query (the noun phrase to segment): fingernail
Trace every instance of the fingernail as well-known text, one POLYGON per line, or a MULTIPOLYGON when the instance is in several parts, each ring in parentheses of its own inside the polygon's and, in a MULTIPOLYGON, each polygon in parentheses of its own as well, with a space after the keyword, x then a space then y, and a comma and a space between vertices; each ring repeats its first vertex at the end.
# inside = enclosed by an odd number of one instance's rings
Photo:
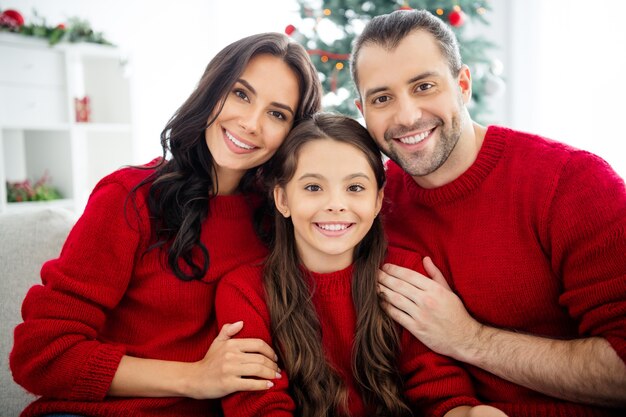
POLYGON ((274 361, 277 362, 278 361, 278 357, 275 353, 274 357, 274 361))
POLYGON ((281 373, 277 372, 276 373, 276 379, 281 379, 282 377, 281 373))
POLYGON ((274 386, 274 383, 270 381, 266 381, 268 382, 266 384, 268 389, 274 386))

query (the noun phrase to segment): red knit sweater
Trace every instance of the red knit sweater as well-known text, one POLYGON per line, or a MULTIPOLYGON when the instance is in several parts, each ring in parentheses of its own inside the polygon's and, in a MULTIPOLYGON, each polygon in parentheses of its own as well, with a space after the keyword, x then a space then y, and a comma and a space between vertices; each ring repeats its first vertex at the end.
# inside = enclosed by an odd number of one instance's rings
POLYGON ((200 401, 184 398, 131 398, 105 397, 122 356, 193 362, 203 358, 216 335, 214 323, 214 299, 217 280, 229 271, 265 255, 266 250, 254 233, 251 210, 243 196, 220 196, 211 200, 209 216, 202 225, 201 239, 210 253, 210 266, 207 276, 201 281, 184 282, 171 273, 161 250, 148 251, 150 231, 149 216, 144 203, 147 187, 142 187, 136 212, 130 199, 125 211, 124 206, 129 190, 153 171, 126 168, 106 177, 97 185, 82 216, 69 235, 59 258, 46 263, 41 270, 42 284, 30 289, 23 304, 22 311, 24 322, 15 328, 15 341, 10 361, 14 379, 28 390, 43 397, 27 407, 22 416, 32 416, 55 412, 63 412, 94 416, 214 416, 219 405, 218 401, 200 401))
MULTIPOLYGON (((622 359, 626 358, 626 191, 623 180, 601 159, 591 154, 539 137, 493 126, 488 129, 484 143, 474 164, 455 181, 436 189, 423 189, 395 163, 389 162, 384 213, 385 225, 391 244, 431 256, 473 317, 483 324, 559 339, 570 339, 598 336, 606 338, 622 359)), ((508 382, 475 367, 466 366, 476 383, 479 398, 502 409, 511 416, 610 416, 610 411, 557 400, 508 382)))
MULTIPOLYGON (((401 338, 402 343, 399 367, 406 380, 405 394, 410 406, 416 410, 423 410, 429 416, 441 416, 450 409, 459 405, 478 405, 468 375, 450 359, 430 351, 407 332, 403 332, 401 338)), ((356 324, 356 317, 351 295, 352 266, 343 270, 329 274, 309 273, 315 284, 313 300, 321 325, 322 341, 327 359, 340 373, 348 388, 350 413, 353 417, 373 415, 365 409, 351 369, 351 353, 356 324)), ((224 277, 218 285, 216 300, 216 312, 218 325, 239 320, 244 320, 244 327, 237 337, 260 338, 271 344, 270 316, 266 306, 261 266, 247 266, 224 277)), ((283 366, 282 378, 274 381, 276 385, 267 391, 247 392, 238 392, 226 397, 222 401, 225 416, 294 416, 295 405, 289 393, 289 377, 283 366)), ((387 260, 422 271, 421 260, 415 253, 391 249, 387 260)))

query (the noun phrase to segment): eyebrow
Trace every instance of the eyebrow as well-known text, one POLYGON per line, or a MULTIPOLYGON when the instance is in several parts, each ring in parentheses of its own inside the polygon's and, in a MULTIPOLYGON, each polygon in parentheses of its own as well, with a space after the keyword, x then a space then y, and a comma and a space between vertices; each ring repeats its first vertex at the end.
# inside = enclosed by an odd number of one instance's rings
MULTIPOLYGON (((408 80, 406 84, 411 84, 415 82, 426 78, 435 76, 439 76, 439 73, 434 71, 427 71, 416 76, 408 80)), ((381 86, 366 90, 364 97, 367 98, 371 96, 380 92, 388 90, 390 88, 387 86, 381 86)))
MULTIPOLYGON (((282 103, 276 102, 271 102, 270 104, 276 107, 278 107, 285 110, 289 112, 293 115, 295 115, 295 113, 293 109, 288 105, 282 103)), ((236 81, 242 84, 254 94, 255 96, 259 94, 257 92, 254 88, 250 83, 245 80, 240 78, 236 81)))
MULTIPOLYGON (((325 178, 323 175, 315 173, 305 173, 297 179, 299 180, 299 181, 304 179, 311 178, 317 179, 320 180, 324 180, 325 178)), ((360 172, 357 172, 344 177, 344 180, 351 180, 357 178, 364 178, 368 180, 370 179, 368 175, 364 173, 360 172)))

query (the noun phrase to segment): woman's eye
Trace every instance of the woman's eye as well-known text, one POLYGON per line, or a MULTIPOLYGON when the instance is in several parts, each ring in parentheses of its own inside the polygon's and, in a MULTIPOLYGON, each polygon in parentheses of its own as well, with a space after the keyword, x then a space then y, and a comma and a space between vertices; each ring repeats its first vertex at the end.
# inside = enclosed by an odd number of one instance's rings
POLYGON ((286 118, 284 114, 278 111, 270 111, 269 114, 278 119, 282 120, 286 120, 286 118))
POLYGON ((233 91, 234 94, 241 99, 246 100, 244 101, 249 101, 248 97, 244 91, 237 89, 233 91))
POLYGON ((353 184, 348 187, 348 191, 353 192, 359 192, 365 190, 365 189, 362 185, 358 184, 353 184))
POLYGON ((315 192, 322 190, 320 189, 322 188, 318 185, 314 184, 311 184, 304 187, 304 189, 308 191, 315 192))

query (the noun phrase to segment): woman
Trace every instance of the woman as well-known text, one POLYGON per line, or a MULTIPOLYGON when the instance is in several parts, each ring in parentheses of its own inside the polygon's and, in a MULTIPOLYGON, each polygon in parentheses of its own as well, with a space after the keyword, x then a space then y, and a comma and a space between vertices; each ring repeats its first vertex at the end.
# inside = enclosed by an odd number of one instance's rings
POLYGON ((246 265, 224 277, 218 285, 216 304, 218 324, 239 317, 247 323, 242 332, 246 337, 260 337, 278 348, 284 375, 271 390, 252 392, 239 392, 222 399, 225 416, 296 416, 311 417, 342 416, 405 416, 418 415, 454 417, 504 417, 504 413, 492 407, 479 404, 467 374, 451 360, 429 350, 407 332, 401 332, 381 307, 377 293, 377 277, 379 268, 386 259, 423 272, 421 258, 418 254, 395 248, 387 249, 379 213, 382 204, 385 173, 378 148, 364 127, 350 118, 321 113, 294 128, 276 155, 268 172, 276 209, 274 242, 265 265, 246 265))
POLYGON ((281 34, 268 33, 246 37, 227 46, 212 59, 194 92, 173 116, 161 134, 163 157, 142 168, 124 168, 103 179, 95 188, 84 212, 69 236, 59 258, 46 263, 41 272, 43 284, 30 289, 23 304, 23 323, 17 327, 10 362, 15 380, 31 392, 43 396, 24 411, 23 416, 63 413, 86 415, 180 416, 216 414, 216 399, 237 390, 266 390, 279 375, 273 350, 261 340, 229 340, 242 328, 242 322, 224 326, 217 335, 213 312, 215 284, 226 272, 266 254, 265 248, 255 233, 252 220, 253 208, 262 208, 263 202, 251 193, 258 169, 272 156, 293 125, 320 108, 321 87, 305 49, 281 34))

